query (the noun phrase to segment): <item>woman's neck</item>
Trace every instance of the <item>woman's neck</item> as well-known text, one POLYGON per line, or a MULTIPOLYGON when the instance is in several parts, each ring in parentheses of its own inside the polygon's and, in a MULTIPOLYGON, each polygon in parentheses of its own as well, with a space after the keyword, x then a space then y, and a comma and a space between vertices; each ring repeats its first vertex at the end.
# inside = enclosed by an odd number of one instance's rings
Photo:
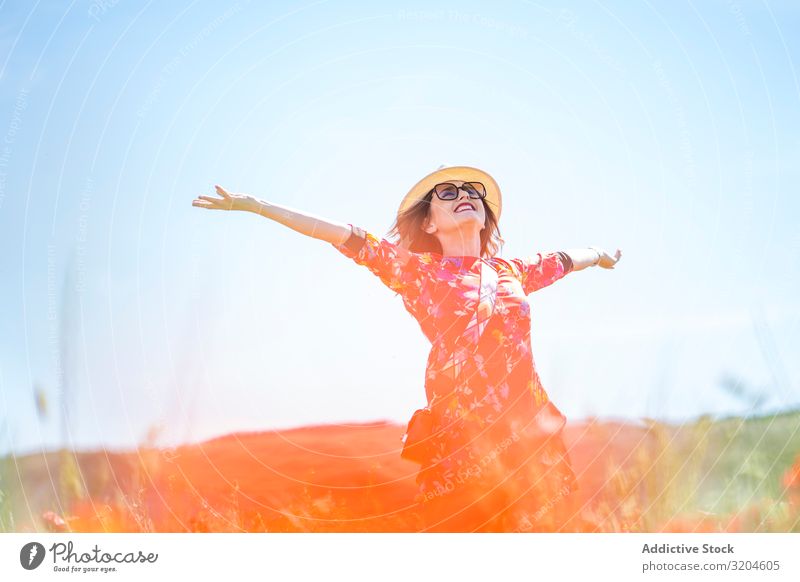
POLYGON ((454 240, 439 241, 442 247, 442 255, 446 257, 480 257, 480 237, 473 237, 466 239, 459 237, 454 240))

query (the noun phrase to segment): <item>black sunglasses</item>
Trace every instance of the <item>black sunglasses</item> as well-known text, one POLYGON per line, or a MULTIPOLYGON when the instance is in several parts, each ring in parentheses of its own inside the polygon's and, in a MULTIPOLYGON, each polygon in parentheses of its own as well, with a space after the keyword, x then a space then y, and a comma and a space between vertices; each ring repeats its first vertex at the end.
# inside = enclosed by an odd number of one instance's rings
POLYGON ((457 199, 459 190, 466 191, 470 198, 477 199, 482 199, 486 197, 486 190, 484 185, 479 182, 464 182, 460 187, 448 182, 440 183, 435 185, 431 192, 435 192, 439 199, 447 201, 457 199))

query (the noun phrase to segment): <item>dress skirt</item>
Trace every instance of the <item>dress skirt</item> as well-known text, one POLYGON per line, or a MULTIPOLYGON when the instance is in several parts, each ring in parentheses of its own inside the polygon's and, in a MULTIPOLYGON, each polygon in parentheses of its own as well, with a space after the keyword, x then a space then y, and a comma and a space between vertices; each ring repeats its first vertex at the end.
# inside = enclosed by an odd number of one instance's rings
POLYGON ((473 442, 470 449, 471 464, 461 463, 456 471, 436 466, 423 469, 417 480, 426 482, 425 493, 417 497, 417 508, 426 532, 548 532, 573 531, 571 524, 579 517, 575 493, 578 487, 565 446, 559 433, 542 439, 515 435, 501 440, 495 438, 481 448, 473 442))

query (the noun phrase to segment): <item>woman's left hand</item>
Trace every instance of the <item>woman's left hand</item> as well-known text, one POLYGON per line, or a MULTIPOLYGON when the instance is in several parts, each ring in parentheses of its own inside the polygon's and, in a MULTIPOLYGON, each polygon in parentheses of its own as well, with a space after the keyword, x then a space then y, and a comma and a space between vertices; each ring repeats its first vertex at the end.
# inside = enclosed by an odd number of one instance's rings
POLYGON ((597 250, 600 255, 598 266, 608 269, 613 269, 621 257, 621 250, 617 249, 613 256, 608 253, 608 252, 601 248, 593 247, 597 250))

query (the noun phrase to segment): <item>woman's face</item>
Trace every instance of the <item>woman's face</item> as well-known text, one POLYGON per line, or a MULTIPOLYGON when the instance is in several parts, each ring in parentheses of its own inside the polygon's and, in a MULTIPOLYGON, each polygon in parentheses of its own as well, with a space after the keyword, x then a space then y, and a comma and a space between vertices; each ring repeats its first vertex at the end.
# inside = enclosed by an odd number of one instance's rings
MULTIPOLYGON (((426 230, 431 234, 442 234, 459 233, 463 234, 473 232, 478 235, 485 225, 486 213, 483 200, 479 198, 470 198, 466 191, 459 189, 457 198, 450 200, 441 200, 434 191, 431 198, 430 209, 426 230)), ((457 186, 461 186, 465 182, 456 180, 447 181, 457 186)))

